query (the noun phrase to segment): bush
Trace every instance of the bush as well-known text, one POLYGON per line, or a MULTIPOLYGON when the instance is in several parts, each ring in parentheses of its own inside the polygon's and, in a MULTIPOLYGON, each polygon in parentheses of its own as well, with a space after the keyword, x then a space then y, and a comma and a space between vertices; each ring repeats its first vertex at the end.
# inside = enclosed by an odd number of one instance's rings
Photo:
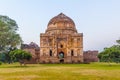
POLYGON ((32 57, 31 53, 27 52, 23 50, 17 49, 19 50, 15 50, 10 52, 10 56, 12 61, 19 61, 21 65, 24 64, 25 65, 27 63, 25 63, 27 59, 29 61, 32 57))
POLYGON ((2 62, 0 60, 0 65, 2 65, 2 62))

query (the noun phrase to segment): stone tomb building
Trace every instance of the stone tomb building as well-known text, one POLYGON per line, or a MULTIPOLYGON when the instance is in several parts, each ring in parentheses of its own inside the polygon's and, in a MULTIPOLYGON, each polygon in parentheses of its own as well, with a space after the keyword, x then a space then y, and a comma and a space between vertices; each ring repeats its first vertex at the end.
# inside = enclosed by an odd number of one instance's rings
POLYGON ((74 21, 70 18, 62 13, 60 13, 60 14, 52 18, 49 22, 46 30, 45 33, 41 33, 40 36, 40 63, 78 63, 83 62, 83 35, 82 33, 78 33, 76 29, 76 27, 74 21))
POLYGON ((36 43, 32 42, 29 44, 21 44, 21 49, 25 51, 30 52, 32 55, 32 59, 31 60, 26 62, 27 63, 38 63, 39 61, 40 56, 39 58, 40 52, 40 48, 36 43))

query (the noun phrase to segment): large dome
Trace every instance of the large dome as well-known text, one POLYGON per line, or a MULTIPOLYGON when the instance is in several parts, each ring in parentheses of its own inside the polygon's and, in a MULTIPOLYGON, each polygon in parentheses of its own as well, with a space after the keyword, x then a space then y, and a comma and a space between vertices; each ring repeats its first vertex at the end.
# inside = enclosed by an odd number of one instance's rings
POLYGON ((52 30, 52 33, 57 33, 62 30, 62 32, 65 32, 67 30, 68 32, 68 30, 72 32, 72 33, 77 32, 75 25, 75 24, 72 19, 62 13, 60 13, 60 14, 52 18, 49 22, 47 28, 46 33, 51 33, 52 30), (58 30, 59 30, 59 31, 58 32, 58 30))

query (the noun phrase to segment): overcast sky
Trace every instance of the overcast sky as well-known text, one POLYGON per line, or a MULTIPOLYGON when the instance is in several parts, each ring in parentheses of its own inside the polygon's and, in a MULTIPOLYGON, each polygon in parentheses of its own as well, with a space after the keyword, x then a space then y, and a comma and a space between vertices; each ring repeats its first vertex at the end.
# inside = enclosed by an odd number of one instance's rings
POLYGON ((39 46, 40 42, 40 33, 44 33, 47 27, 47 25, 50 19, 62 12, 66 15, 70 17, 75 22, 76 26, 77 29, 79 33, 83 33, 84 37, 84 50, 99 50, 99 51, 103 50, 104 47, 108 47, 114 44, 115 44, 116 39, 119 39, 120 37, 120 0, 73 0, 75 1, 71 0, 0 0, 0 15, 4 15, 8 16, 16 21, 19 27, 19 31, 18 32, 21 36, 24 42, 25 43, 36 42, 39 46))

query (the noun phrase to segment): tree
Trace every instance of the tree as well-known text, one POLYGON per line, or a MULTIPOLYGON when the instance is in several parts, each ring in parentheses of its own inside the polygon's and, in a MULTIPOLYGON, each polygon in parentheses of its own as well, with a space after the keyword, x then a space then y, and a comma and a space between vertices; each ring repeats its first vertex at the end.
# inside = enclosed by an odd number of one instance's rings
POLYGON ((20 61, 18 62, 22 65, 23 63, 25 65, 27 63, 25 63, 27 59, 29 61, 32 57, 32 55, 30 53, 23 50, 18 49, 18 50, 11 51, 10 54, 11 60, 16 61, 20 61))
POLYGON ((99 58, 101 62, 113 62, 120 63, 120 39, 115 41, 119 44, 115 45, 114 45, 108 48, 104 48, 104 50, 103 51, 99 53, 98 58, 99 58))
POLYGON ((6 53, 0 53, 0 62, 5 62, 5 56, 6 58, 5 54, 6 53))
POLYGON ((120 44, 120 39, 115 41, 118 42, 116 43, 120 44))
POLYGON ((8 48, 13 48, 22 43, 22 40, 20 36, 16 31, 18 30, 18 26, 16 22, 14 21, 16 20, 10 19, 10 18, 6 16, 1 16, 0 14, 0 52, 4 51, 8 48))
POLYGON ((104 52, 103 50, 100 54, 99 52, 98 58, 99 58, 101 62, 108 62, 110 66, 111 59, 111 55, 110 57, 111 53, 111 49, 109 48, 104 48, 104 52))
POLYGON ((105 50, 100 53, 99 54, 98 56, 101 62, 110 62, 108 63, 113 62, 119 63, 120 61, 120 47, 118 45, 114 45, 114 46, 107 48, 103 49, 105 50))
POLYGON ((111 57, 113 62, 120 63, 120 46, 119 45, 115 45, 111 47, 112 49, 111 57))

